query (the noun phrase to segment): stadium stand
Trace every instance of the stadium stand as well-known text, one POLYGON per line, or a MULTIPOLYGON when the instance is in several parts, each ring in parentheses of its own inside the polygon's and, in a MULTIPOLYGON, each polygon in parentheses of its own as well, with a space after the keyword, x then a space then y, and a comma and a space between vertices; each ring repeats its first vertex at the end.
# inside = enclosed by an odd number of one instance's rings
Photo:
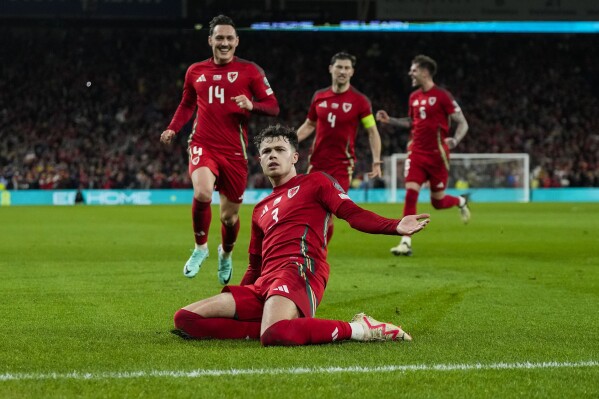
MULTIPOLYGON (((413 55, 424 53, 438 60, 440 68, 436 81, 456 95, 470 124, 469 134, 456 151, 476 153, 529 152, 535 187, 599 187, 599 70, 599 52, 590 51, 597 42, 593 35, 568 35, 389 33, 258 32, 242 31, 238 55, 264 67, 281 105, 280 122, 297 127, 304 121, 313 91, 331 84, 325 68, 332 54, 343 49, 358 56, 357 72, 352 82, 373 100, 373 110, 384 109, 395 115, 405 115, 410 88, 407 73, 413 55)), ((106 188, 190 188, 185 143, 192 124, 187 125, 170 148, 159 144, 159 136, 168 123, 180 99, 182 81, 188 64, 210 57, 206 31, 172 29, 32 28, 0 27, 0 72, 0 188, 13 189, 106 188)), ((407 132, 380 126, 384 155, 405 151, 407 132)), ((359 133, 357 176, 369 169, 367 134, 359 133)), ((260 171, 251 146, 249 187, 260 188, 269 186, 260 171)), ((253 116, 249 132, 256 132, 273 119, 253 116)), ((309 143, 301 146, 302 160, 299 170, 305 170, 309 143)))

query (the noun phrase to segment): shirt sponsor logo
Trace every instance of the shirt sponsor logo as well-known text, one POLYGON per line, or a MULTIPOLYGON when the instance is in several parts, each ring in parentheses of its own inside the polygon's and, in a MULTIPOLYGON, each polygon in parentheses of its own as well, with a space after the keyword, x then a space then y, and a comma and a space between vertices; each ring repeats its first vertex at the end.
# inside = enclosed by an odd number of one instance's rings
POLYGON ((282 196, 279 196, 278 199, 277 197, 273 203, 273 206, 275 206, 280 203, 281 199, 282 201, 282 196))
POLYGON ((332 103, 331 105, 332 109, 337 109, 339 108, 339 104, 337 103, 332 103))
POLYGON ((348 112, 351 110, 352 106, 352 104, 350 103, 343 103, 342 107, 343 111, 347 113, 348 112))
POLYGON ((420 101, 420 105, 425 105, 426 103, 426 99, 425 101, 424 99, 420 101))
POLYGON ((222 79, 222 75, 213 75, 213 80, 216 81, 220 81, 222 79))
POLYGON ((205 82, 206 80, 205 75, 203 74, 195 81, 198 82, 205 82))
POLYGON ((429 97, 428 99, 429 105, 433 106, 436 102, 436 97, 429 97))
POLYGON ((239 73, 237 72, 228 72, 227 77, 229 81, 229 82, 233 83, 237 78, 239 73))
POLYGON ((322 102, 317 106, 320 107, 327 108, 327 103, 328 102, 324 101, 322 102))
POLYGON ((291 198, 296 195, 299 190, 300 186, 299 185, 297 186, 292 188, 288 190, 288 194, 287 192, 288 198, 291 198))

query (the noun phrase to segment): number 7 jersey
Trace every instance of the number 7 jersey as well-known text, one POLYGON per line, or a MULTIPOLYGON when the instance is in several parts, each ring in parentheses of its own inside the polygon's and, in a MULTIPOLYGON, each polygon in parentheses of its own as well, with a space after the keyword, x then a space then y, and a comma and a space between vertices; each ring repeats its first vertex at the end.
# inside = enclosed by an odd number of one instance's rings
POLYGON ((278 103, 262 69, 257 64, 234 56, 232 61, 226 64, 220 65, 214 63, 212 58, 204 61, 192 64, 188 69, 185 78, 182 100, 168 128, 178 132, 191 117, 197 104, 197 111, 190 140, 190 145, 195 145, 224 155, 235 156, 241 155, 246 158, 247 136, 247 126, 250 112, 239 107, 232 97, 244 95, 252 102, 261 102, 270 103, 278 109, 278 103))

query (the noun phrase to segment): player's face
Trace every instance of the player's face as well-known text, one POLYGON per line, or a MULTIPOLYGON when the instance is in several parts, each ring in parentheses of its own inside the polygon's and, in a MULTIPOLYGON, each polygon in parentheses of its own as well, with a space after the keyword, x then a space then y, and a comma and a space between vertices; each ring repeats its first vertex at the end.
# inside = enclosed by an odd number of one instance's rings
POLYGON ((268 177, 273 178, 283 177, 289 174, 298 160, 299 155, 297 151, 293 150, 290 144, 283 137, 279 136, 280 137, 266 138, 261 142, 259 153, 261 166, 265 175, 268 177))
POLYGON ((429 72, 425 69, 419 67, 418 64, 412 64, 408 73, 412 81, 412 86, 415 87, 421 87, 425 79, 424 80, 425 75, 429 72))
POLYGON ((351 60, 341 60, 337 59, 333 65, 329 65, 329 72, 331 73, 333 85, 344 85, 349 83, 351 78, 354 73, 354 69, 351 60))
POLYGON ((239 38, 234 28, 229 25, 216 25, 211 36, 209 36, 208 43, 212 47, 215 64, 226 64, 232 60, 235 52, 235 50, 239 43, 239 38))

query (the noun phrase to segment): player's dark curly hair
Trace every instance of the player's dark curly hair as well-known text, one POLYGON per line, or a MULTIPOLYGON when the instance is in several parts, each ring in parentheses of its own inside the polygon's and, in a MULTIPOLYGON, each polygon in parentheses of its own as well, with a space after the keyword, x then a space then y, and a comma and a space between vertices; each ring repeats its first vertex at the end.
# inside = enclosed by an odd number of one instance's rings
POLYGON ((422 55, 418 55, 412 60, 412 64, 416 64, 417 65, 421 68, 427 69, 430 73, 431 77, 435 75, 437 71, 437 64, 435 60, 430 57, 420 54, 422 55))
POLYGON ((282 137, 285 141, 289 143, 294 151, 297 151, 298 145, 298 138, 296 130, 290 127, 284 126, 279 124, 268 126, 255 136, 254 141, 255 146, 259 149, 261 144, 264 140, 271 140, 278 137, 282 137))
POLYGON ((330 65, 334 65, 337 60, 350 60, 352 65, 352 68, 355 68, 356 61, 356 57, 346 52, 338 52, 332 56, 330 63, 330 65))
POLYGON ((218 25, 228 25, 232 26, 235 30, 236 32, 236 28, 235 24, 231 18, 225 15, 221 14, 217 16, 216 16, 210 21, 209 26, 209 36, 212 36, 215 28, 218 25))

